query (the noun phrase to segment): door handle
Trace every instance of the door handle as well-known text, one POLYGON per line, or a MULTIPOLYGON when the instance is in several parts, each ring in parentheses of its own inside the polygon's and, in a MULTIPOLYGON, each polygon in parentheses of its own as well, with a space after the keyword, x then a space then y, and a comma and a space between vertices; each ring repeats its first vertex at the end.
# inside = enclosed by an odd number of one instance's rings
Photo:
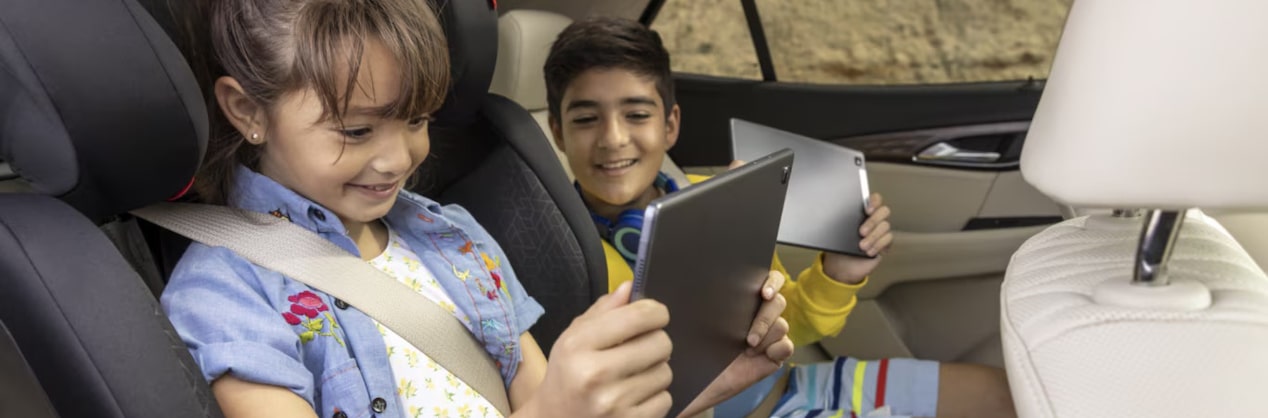
POLYGON ((973 151, 963 150, 953 145, 946 142, 940 142, 926 148, 914 157, 916 161, 933 162, 976 163, 993 163, 998 161, 1001 157, 1000 153, 996 152, 973 151))

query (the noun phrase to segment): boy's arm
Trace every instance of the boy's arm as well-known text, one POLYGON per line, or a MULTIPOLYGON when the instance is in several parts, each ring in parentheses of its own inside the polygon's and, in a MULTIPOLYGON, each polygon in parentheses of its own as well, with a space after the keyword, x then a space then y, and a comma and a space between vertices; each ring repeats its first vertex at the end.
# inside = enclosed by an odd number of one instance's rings
MULTIPOLYGON (((847 284, 834 280, 824 272, 822 253, 815 257, 814 263, 798 275, 797 281, 789 281, 781 290, 788 304, 782 315, 790 325, 789 337, 797 347, 816 342, 826 337, 838 334, 845 324, 847 317, 856 304, 856 294, 867 282, 866 278, 856 284, 847 284)), ((776 255, 771 268, 787 275, 786 270, 776 255)))

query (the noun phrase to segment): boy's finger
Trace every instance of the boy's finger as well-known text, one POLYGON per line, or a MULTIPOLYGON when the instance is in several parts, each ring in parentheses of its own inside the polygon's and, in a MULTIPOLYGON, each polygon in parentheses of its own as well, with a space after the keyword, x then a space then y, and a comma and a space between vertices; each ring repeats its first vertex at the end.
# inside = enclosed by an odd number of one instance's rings
POLYGON ((745 164, 746 162, 742 160, 734 160, 728 165, 728 170, 737 168, 745 164))
POLYGON ((785 283, 786 279, 782 273, 772 270, 768 275, 766 282, 762 285, 762 298, 765 300, 771 300, 782 288, 785 283))
POLYGON ((794 352, 794 346, 790 339, 785 338, 778 341, 766 349, 766 354, 769 359, 776 363, 782 363, 791 357, 794 352))
POLYGON ((753 322, 748 335, 746 341, 750 347, 758 347, 764 337, 777 322, 782 321, 781 315, 786 306, 786 301, 783 295, 777 295, 774 299, 765 302, 760 306, 759 311, 753 322))
POLYGON ((867 208, 866 213, 870 215, 875 212, 875 210, 883 205, 883 200, 882 196, 878 193, 871 193, 868 199, 868 204, 867 208))
POLYGON ((789 329, 789 326, 786 320, 781 317, 777 319, 767 332, 762 340, 753 350, 759 353, 766 352, 771 345, 778 342, 786 337, 789 329))
POLYGON ((860 247, 866 251, 872 249, 881 238, 890 234, 891 224, 888 222, 883 222, 877 226, 860 241, 860 247))
POLYGON ((884 222, 889 218, 891 212, 888 206, 881 207, 873 214, 860 226, 859 233, 865 236, 870 234, 877 224, 884 222))
POLYGON ((884 234, 878 243, 868 250, 869 256, 875 256, 883 253, 887 251, 889 247, 892 243, 893 235, 891 234, 884 234))

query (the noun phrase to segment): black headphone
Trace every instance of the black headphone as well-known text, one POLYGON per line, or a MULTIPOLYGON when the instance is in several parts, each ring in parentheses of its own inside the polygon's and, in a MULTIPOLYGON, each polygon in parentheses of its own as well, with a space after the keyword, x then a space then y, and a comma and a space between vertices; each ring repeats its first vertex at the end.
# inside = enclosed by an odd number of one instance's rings
MULTIPOLYGON (((629 209, 622 212, 614 222, 591 211, 590 214, 596 225, 602 238, 613 246, 625 261, 633 267, 637 258, 644 218, 644 209, 629 209)), ((678 185, 664 173, 658 173, 654 185, 668 194, 679 190, 678 185)), ((577 188, 580 194, 580 188, 578 183, 577 188)))

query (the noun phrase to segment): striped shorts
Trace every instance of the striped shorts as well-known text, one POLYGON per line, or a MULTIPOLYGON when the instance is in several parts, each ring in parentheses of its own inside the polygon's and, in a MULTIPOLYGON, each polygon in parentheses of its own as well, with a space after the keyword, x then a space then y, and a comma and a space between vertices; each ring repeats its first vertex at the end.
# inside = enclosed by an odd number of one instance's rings
POLYGON ((938 391, 939 362, 910 359, 884 359, 873 361, 863 361, 841 356, 833 362, 796 366, 791 369, 788 388, 772 416, 783 418, 822 417, 895 417, 908 416, 931 417, 936 415, 938 391))
MULTIPOLYGON (((791 366, 788 386, 773 413, 772 417, 785 418, 828 417, 839 418, 887 417, 932 417, 936 415, 938 396, 939 362, 909 359, 887 359, 865 361, 840 356, 833 362, 791 366)), ((741 417, 750 412, 771 389, 780 372, 757 384, 716 409, 715 416, 719 418, 741 417)))

